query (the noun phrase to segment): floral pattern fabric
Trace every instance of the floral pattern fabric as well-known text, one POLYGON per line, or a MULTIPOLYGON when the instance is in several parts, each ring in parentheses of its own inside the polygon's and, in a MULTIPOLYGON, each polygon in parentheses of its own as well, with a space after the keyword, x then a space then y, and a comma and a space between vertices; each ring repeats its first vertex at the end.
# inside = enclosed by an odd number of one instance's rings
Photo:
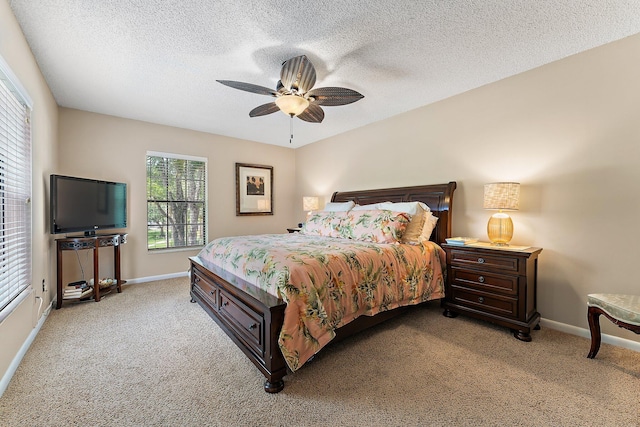
POLYGON ((359 211, 352 211, 347 214, 347 221, 344 222, 341 232, 341 237, 378 243, 394 243, 400 240, 409 222, 410 218, 408 214, 386 210, 363 210, 359 211))
POLYGON ((444 297, 443 269, 445 265, 444 251, 434 242, 425 242, 421 245, 381 244, 337 238, 313 236, 295 233, 287 234, 230 237, 213 240, 198 255, 202 260, 210 262, 278 297, 286 302, 283 326, 279 336, 279 346, 291 370, 296 371, 312 356, 334 338, 336 329, 363 315, 372 315, 402 306, 411 305, 444 297))
POLYGON ((317 212, 310 215, 301 230, 302 234, 319 236, 336 237, 380 243, 394 243, 399 241, 408 225, 411 217, 405 213, 386 210, 360 210, 347 212, 317 212))
POLYGON ((347 217, 347 212, 336 212, 332 211, 326 212, 322 211, 320 212, 312 213, 307 219, 300 231, 301 234, 330 237, 341 237, 342 224, 347 217))

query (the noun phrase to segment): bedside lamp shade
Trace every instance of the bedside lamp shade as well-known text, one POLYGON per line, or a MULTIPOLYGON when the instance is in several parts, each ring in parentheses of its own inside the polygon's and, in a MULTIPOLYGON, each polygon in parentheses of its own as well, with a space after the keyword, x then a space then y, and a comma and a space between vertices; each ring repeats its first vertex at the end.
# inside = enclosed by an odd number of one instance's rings
POLYGON ((488 222, 487 229, 488 237, 492 244, 499 246, 508 246, 513 234, 513 223, 509 215, 503 212, 503 210, 518 210, 519 206, 520 184, 513 182, 498 182, 484 185, 484 200, 483 207, 486 209, 496 209, 500 211, 493 215, 488 222))
POLYGON ((303 210, 307 212, 313 211, 319 209, 319 198, 314 196, 307 196, 303 197, 303 210))

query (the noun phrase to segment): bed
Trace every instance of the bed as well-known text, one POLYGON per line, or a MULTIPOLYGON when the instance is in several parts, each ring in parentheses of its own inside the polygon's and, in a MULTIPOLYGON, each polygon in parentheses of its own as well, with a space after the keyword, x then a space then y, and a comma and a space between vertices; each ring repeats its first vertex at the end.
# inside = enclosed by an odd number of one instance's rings
MULTIPOLYGON (((297 302, 293 298, 300 293, 293 284, 302 277, 315 277, 310 273, 302 275, 295 272, 293 264, 287 266, 286 279, 275 277, 279 292, 255 284, 258 276, 273 276, 273 266, 247 266, 241 249, 236 248, 236 253, 227 253, 225 248, 207 245, 199 255, 190 258, 191 301, 198 303, 265 376, 264 391, 275 394, 283 389, 285 375, 297 369, 313 356, 309 351, 316 352, 330 342, 341 339, 393 317, 410 308, 432 299, 442 298, 443 280, 438 262, 442 250, 437 246, 451 236, 452 201, 456 182, 443 184, 344 192, 334 192, 331 203, 354 202, 360 206, 384 202, 424 202, 438 219, 429 240, 416 249, 407 245, 396 245, 350 242, 359 244, 366 251, 381 251, 383 247, 391 247, 392 253, 400 252, 402 258, 409 258, 414 251, 433 252, 435 261, 428 261, 436 266, 424 283, 438 282, 436 289, 417 284, 404 294, 401 302, 390 301, 382 307, 362 303, 366 298, 352 296, 350 304, 356 304, 359 311, 352 315, 346 315, 341 311, 339 317, 334 313, 309 313, 317 307, 308 301, 309 295, 304 296, 305 307, 298 311, 307 317, 296 320, 293 316, 297 302), (293 341, 310 341, 311 351, 287 345, 289 337, 293 341), (291 338, 288 327, 297 322, 303 337, 291 338), (223 268, 218 260, 224 251, 223 258, 236 268, 223 268), (315 330, 321 327, 305 321, 311 319, 323 328, 321 333, 315 330), (243 276, 240 272, 256 273, 243 276)), ((257 236, 237 236, 245 244, 261 243, 281 248, 285 253, 289 245, 313 244, 308 236, 290 234, 257 236)), ((328 249, 345 244, 346 239, 328 239, 320 244, 328 249)), ((399 263, 388 261, 384 268, 392 276, 397 273, 392 269, 400 269, 399 263)), ((305 264, 310 259, 293 256, 283 256, 295 264, 305 264)), ((386 260, 387 253, 379 252, 379 262, 386 260)), ((314 259, 325 259, 314 251, 314 259)), ((378 289, 384 288, 373 283, 371 288, 378 289)), ((235 238, 226 239, 221 242, 227 244, 235 238)), ((382 282, 380 275, 372 278, 382 282)))

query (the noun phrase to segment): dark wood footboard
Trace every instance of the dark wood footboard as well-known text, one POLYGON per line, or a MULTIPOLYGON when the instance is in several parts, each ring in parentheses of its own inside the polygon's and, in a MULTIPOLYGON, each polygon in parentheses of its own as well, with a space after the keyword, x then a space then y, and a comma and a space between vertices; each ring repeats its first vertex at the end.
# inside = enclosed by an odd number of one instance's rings
MULTIPOLYGON (((288 371, 287 366, 278 344, 278 337, 283 324, 285 303, 281 300, 245 281, 213 265, 204 262, 198 257, 191 257, 190 261, 191 265, 191 301, 199 304, 257 367, 265 377, 264 390, 270 393, 277 393, 284 388, 284 377, 288 371)), ((413 307, 401 307, 380 313, 375 316, 362 316, 342 327, 337 329, 334 343, 398 315, 413 307)))
POLYGON ((198 257, 191 257, 190 261, 191 291, 192 302, 197 302, 235 343, 266 377, 264 388, 267 392, 276 393, 282 390, 284 386, 283 378, 287 372, 287 365, 278 346, 278 336, 283 324, 285 304, 282 300, 211 264, 204 265, 198 257))

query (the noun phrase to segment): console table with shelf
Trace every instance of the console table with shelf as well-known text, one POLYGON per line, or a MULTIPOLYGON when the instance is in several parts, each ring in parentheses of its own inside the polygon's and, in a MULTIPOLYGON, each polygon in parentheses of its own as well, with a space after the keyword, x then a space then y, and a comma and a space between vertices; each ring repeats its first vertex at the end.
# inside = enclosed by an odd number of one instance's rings
POLYGON ((93 298, 95 302, 99 302, 101 297, 100 293, 101 291, 99 283, 99 249, 105 247, 113 247, 114 251, 114 269, 115 287, 119 294, 122 290, 121 286, 124 282, 121 278, 120 255, 120 245, 126 243, 127 234, 111 234, 107 235, 102 235, 71 237, 56 239, 57 253, 57 296, 56 309, 61 308, 63 300, 63 279, 62 256, 63 251, 74 250, 93 250, 93 277, 94 281, 93 292, 93 298))

